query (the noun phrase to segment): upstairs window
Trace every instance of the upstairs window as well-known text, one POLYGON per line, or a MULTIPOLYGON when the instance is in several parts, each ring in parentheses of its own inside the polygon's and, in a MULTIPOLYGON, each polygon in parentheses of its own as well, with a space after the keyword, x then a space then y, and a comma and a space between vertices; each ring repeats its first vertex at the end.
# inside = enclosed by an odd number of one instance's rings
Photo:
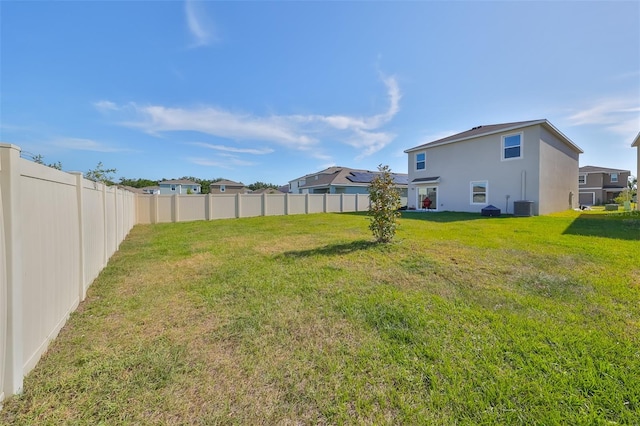
POLYGON ((225 192, 226 190, 226 186, 223 184, 221 184, 220 187, 220 192, 225 192))
POLYGON ((578 180, 579 185, 583 185, 586 184, 586 175, 579 175, 578 180))
POLYGON ((613 183, 617 183, 618 181, 618 173, 612 173, 611 176, 611 182, 613 183))
POLYGON ((502 137, 502 160, 517 159, 522 157, 522 132, 517 134, 509 135, 502 137))
POLYGON ((176 189, 176 185, 171 185, 171 191, 175 191, 176 189))
POLYGON ((426 169, 426 154, 425 152, 421 152, 416 154, 416 164, 415 166, 417 171, 426 169))

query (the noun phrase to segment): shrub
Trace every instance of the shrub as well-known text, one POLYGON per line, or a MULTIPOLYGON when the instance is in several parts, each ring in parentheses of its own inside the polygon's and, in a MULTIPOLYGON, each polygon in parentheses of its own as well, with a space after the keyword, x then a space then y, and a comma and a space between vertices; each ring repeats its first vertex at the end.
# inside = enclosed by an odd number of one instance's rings
POLYGON ((397 224, 397 219, 400 215, 398 209, 400 206, 400 195, 394 184, 389 166, 378 165, 378 169, 380 173, 373 179, 369 186, 370 202, 369 212, 370 220, 369 228, 378 243, 387 243, 392 241, 395 235, 397 224))

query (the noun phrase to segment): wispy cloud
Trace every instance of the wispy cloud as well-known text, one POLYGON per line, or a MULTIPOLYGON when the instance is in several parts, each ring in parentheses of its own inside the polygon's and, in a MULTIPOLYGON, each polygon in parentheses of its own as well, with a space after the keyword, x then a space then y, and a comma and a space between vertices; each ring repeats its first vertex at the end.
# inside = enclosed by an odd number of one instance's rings
POLYGON ((95 108, 99 111, 103 112, 114 111, 118 110, 118 105, 113 102, 105 100, 101 100, 101 101, 96 102, 93 104, 95 108))
POLYGON ((255 166, 257 163, 239 159, 233 156, 229 156, 222 160, 218 159, 214 159, 200 158, 194 157, 188 158, 188 161, 198 165, 212 167, 216 167, 228 169, 234 169, 236 165, 242 167, 255 166))
POLYGON ((77 138, 70 138, 59 138, 52 141, 52 145, 62 148, 76 150, 102 152, 108 153, 109 152, 126 152, 133 151, 127 148, 122 148, 111 146, 105 144, 91 139, 77 138))
POLYGON ((207 143, 197 142, 192 142, 188 144, 214 150, 238 153, 242 153, 258 155, 263 155, 268 154, 274 152, 274 150, 270 148, 253 149, 251 148, 239 148, 220 145, 216 145, 207 143))
POLYGON ((192 47, 206 46, 215 41, 216 41, 216 38, 213 25, 208 17, 202 8, 203 2, 199 2, 191 0, 185 0, 185 14, 188 28, 194 40, 192 47))
POLYGON ((234 113, 213 107, 199 107, 190 109, 159 106, 136 106, 135 108, 140 120, 122 123, 131 127, 136 127, 153 134, 172 131, 194 131, 234 140, 263 140, 278 143, 289 147, 298 148, 314 144, 316 140, 299 132, 289 121, 280 116, 258 117, 247 114, 234 113))
POLYGON ((594 104, 573 112, 567 119, 570 125, 577 126, 599 125, 612 132, 627 138, 636 133, 640 127, 640 100, 635 97, 620 97, 618 98, 609 98, 598 101, 594 104))
MULTIPOLYGON (((381 130, 399 113, 401 94, 396 78, 383 76, 382 81, 386 87, 388 106, 383 113, 368 116, 334 115, 311 114, 307 115, 279 115, 257 116, 252 114, 235 112, 214 106, 174 107, 159 105, 140 105, 133 103, 119 106, 109 101, 100 101, 93 105, 103 113, 115 112, 124 119, 120 124, 141 130, 150 134, 157 135, 168 132, 187 131, 197 132, 235 141, 256 141, 263 145, 273 143, 292 149, 308 152, 313 157, 328 162, 332 158, 323 152, 323 147, 336 141, 352 147, 358 151, 357 158, 368 156, 382 149, 395 139, 395 134, 381 130)), ((257 148, 243 148, 220 145, 197 143, 203 147, 214 150, 258 155, 272 153, 273 149, 267 147, 257 148)))

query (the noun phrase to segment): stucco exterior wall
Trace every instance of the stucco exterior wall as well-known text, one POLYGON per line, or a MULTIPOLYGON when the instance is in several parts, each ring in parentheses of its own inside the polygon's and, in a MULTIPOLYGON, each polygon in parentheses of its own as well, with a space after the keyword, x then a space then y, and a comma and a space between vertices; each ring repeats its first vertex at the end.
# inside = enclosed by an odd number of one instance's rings
POLYGON ((534 201, 537 208, 538 201, 540 126, 533 126, 515 131, 495 134, 460 142, 456 142, 426 149, 426 169, 419 171, 415 171, 415 156, 419 151, 408 153, 409 186, 408 203, 409 208, 417 208, 417 185, 412 183, 413 179, 439 176, 437 210, 446 211, 480 212, 483 207, 492 204, 506 213, 513 213, 513 201, 524 199, 534 201), (522 158, 502 160, 502 136, 522 132, 522 158), (487 202, 483 204, 471 204, 471 185, 473 181, 488 181, 487 202))
POLYGON ((540 181, 538 198, 539 202, 538 212, 542 215, 578 207, 579 203, 578 194, 578 168, 579 154, 573 150, 544 128, 540 127, 540 181))

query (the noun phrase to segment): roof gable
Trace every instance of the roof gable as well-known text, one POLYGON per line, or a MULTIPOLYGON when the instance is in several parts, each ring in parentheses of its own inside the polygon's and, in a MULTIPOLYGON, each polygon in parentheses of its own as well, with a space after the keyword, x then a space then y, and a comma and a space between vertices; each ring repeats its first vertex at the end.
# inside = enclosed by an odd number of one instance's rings
POLYGON ((221 186, 219 185, 231 186, 244 187, 245 185, 241 183, 229 180, 221 180, 219 181, 213 182, 209 185, 212 186, 221 186))
POLYGON ((469 140, 494 134, 503 133, 536 125, 543 125, 567 145, 578 153, 583 153, 583 150, 562 133, 546 119, 535 120, 488 125, 476 126, 469 130, 408 149, 403 152, 407 153, 442 145, 469 140))
POLYGON ((180 179, 176 180, 169 180, 160 182, 159 185, 190 185, 199 186, 201 185, 197 183, 190 180, 183 179, 180 179))
POLYGON ((639 132, 632 144, 631 146, 634 147, 638 147, 640 150, 640 132, 639 132))
POLYGON ((617 169, 595 166, 584 166, 579 168, 579 173, 630 173, 630 171, 628 170, 617 169))

